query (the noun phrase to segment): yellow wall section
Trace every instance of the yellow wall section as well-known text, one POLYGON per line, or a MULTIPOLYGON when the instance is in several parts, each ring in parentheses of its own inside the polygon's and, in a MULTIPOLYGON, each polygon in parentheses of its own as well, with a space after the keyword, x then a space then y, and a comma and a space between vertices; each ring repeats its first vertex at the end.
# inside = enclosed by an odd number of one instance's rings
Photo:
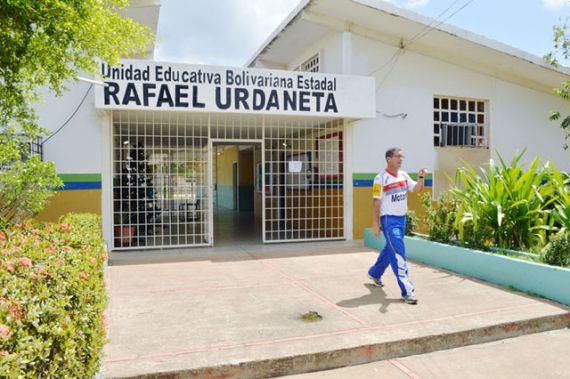
POLYGON ((57 191, 55 196, 51 198, 48 204, 40 214, 35 219, 39 221, 56 222, 60 216, 71 212, 78 213, 88 212, 91 213, 101 214, 101 190, 97 189, 98 190, 75 190, 57 191))
MULTIPOLYGON (((355 187, 353 190, 353 231, 354 239, 363 239, 363 234, 364 228, 372 227, 373 218, 372 187, 355 187)), ((425 231, 423 222, 425 215, 425 211, 422 206, 420 196, 425 193, 432 193, 432 187, 426 187, 423 192, 419 194, 415 193, 408 193, 408 205, 409 209, 415 212, 419 222, 419 232, 425 231)))
POLYGON ((303 230, 321 230, 320 237, 341 237, 344 228, 343 209, 343 193, 342 189, 331 189, 317 188, 305 194, 303 191, 292 190, 287 199, 287 208, 286 215, 287 219, 292 221, 293 228, 297 228, 303 230))
POLYGON ((222 154, 218 155, 217 160, 217 182, 218 186, 227 186, 232 187, 233 184, 232 179, 233 181, 232 164, 238 161, 238 150, 237 146, 231 146, 222 150, 222 154))

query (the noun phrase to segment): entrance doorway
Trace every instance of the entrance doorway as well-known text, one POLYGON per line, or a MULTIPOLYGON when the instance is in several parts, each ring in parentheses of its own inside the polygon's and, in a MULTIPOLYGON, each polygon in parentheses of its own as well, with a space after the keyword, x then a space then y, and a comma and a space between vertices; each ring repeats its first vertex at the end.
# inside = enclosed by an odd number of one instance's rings
POLYGON ((261 158, 261 141, 240 142, 212 141, 212 153, 213 209, 213 220, 214 242, 216 246, 240 243, 262 243, 262 210, 261 193, 256 193, 254 180, 255 172, 255 159, 261 158))

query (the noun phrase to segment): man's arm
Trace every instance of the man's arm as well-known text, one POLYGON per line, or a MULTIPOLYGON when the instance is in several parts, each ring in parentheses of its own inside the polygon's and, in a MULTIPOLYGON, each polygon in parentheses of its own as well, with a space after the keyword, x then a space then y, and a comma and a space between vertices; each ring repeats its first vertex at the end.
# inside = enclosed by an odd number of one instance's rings
POLYGON ((419 170, 418 180, 415 186, 412 191, 413 192, 419 192, 423 191, 425 184, 425 176, 427 175, 428 171, 426 168, 423 168, 419 170))
POLYGON ((373 221, 372 232, 374 236, 378 237, 380 234, 379 223, 380 213, 381 199, 373 199, 373 212, 374 216, 373 217, 373 221))

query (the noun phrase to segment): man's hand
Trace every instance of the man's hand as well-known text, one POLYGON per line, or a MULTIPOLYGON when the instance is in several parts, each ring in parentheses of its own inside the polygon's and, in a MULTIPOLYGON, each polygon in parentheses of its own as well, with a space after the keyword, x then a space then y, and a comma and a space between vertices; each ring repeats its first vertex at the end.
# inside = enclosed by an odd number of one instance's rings
POLYGON ((421 168, 418 172, 418 180, 413 190, 413 192, 419 193, 420 192, 424 189, 425 180, 425 176, 426 176, 428 172, 427 168, 421 168))
POLYGON ((372 227, 372 233, 375 237, 379 237, 380 233, 380 231, 379 227, 372 227))

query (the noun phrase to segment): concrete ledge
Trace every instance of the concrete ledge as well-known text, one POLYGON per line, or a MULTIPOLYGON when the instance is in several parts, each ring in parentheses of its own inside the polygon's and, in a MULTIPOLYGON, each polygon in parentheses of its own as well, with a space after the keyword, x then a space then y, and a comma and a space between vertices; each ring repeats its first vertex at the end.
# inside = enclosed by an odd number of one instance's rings
POLYGON ((113 376, 106 378, 173 379, 200 378, 263 378, 296 374, 319 371, 420 354, 499 340, 534 333, 565 328, 570 321, 570 313, 563 314, 505 323, 451 333, 430 335, 409 339, 396 340, 348 348, 282 357, 271 359, 246 361, 237 363, 184 370, 120 377, 113 376))
MULTIPOLYGON (((412 260, 452 271, 500 285, 510 287, 534 295, 538 295, 570 306, 570 273, 569 269, 521 260, 504 256, 425 240, 411 237, 405 237, 407 257, 412 260)), ((378 249, 383 248, 385 242, 383 237, 374 237, 369 228, 364 230, 364 242, 367 247, 378 249)))

